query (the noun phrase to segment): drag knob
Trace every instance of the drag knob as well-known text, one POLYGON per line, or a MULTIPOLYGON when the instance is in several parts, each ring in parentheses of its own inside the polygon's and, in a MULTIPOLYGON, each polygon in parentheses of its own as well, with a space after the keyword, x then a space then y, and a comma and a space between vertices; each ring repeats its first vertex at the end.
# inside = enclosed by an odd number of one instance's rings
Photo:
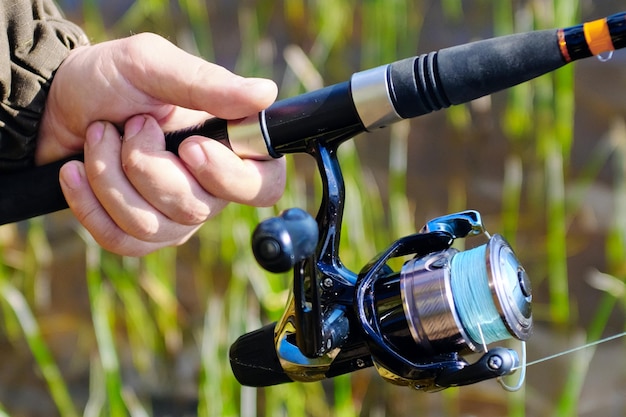
POLYGON ((317 245, 319 233, 317 224, 314 218, 305 211, 298 208, 292 208, 281 212, 279 216, 267 219, 260 223, 255 230, 252 237, 252 249, 257 262, 265 269, 271 272, 278 273, 288 271, 298 262, 313 254, 317 245))

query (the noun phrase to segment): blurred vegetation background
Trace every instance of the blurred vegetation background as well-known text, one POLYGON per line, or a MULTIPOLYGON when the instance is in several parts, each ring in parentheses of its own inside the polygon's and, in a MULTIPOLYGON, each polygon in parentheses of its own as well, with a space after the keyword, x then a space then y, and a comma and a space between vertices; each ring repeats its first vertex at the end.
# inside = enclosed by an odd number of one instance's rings
MULTIPOLYGON (((530 367, 524 389, 512 395, 490 382, 429 395, 390 385, 370 369, 319 383, 286 385, 259 390, 239 386, 231 374, 227 358, 228 347, 240 335, 280 317, 291 284, 289 276, 263 273, 252 257, 248 239, 259 220, 296 205, 315 213, 320 199, 314 164, 307 156, 290 156, 287 193, 274 209, 257 209, 232 204, 183 247, 166 249, 140 259, 117 257, 98 248, 67 211, 0 228, 0 415, 17 416, 375 416, 517 416, 624 415, 626 408, 624 342, 617 341, 530 367)), ((621 93, 626 86, 625 55, 617 52, 608 63, 589 59, 503 93, 397 125, 343 145, 340 155, 348 192, 341 258, 355 271, 393 240, 416 231, 429 218, 470 208, 480 210, 489 231, 506 235, 533 279, 536 333, 529 343, 529 361, 624 330, 626 224, 626 101, 621 93)), ((353 72, 428 51, 491 36, 574 24, 621 11, 609 0, 442 1, 422 0, 106 0, 65 0, 61 3, 69 18, 83 26, 94 43, 145 31, 157 32, 187 50, 246 76, 268 77, 278 82, 282 98, 348 79, 353 72)))

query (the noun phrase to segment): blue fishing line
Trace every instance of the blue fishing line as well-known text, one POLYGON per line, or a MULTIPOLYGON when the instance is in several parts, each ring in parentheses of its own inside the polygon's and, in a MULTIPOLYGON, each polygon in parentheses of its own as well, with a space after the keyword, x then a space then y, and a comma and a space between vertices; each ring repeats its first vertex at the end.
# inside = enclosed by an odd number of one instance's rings
POLYGON ((461 323, 468 335, 475 344, 481 345, 512 338, 497 310, 489 284, 486 254, 487 244, 479 247, 456 254, 451 261, 450 283, 454 302, 461 323))

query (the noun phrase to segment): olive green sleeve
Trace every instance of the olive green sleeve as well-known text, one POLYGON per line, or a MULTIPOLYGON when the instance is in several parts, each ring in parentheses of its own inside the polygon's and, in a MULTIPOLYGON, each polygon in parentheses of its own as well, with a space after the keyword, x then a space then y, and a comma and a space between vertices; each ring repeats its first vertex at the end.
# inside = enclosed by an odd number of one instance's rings
POLYGON ((0 83, 0 171, 22 168, 32 165, 37 133, 51 82, 56 70, 71 50, 78 46, 89 42, 80 28, 65 19, 52 0, 3 0, 0 5, 0 83))

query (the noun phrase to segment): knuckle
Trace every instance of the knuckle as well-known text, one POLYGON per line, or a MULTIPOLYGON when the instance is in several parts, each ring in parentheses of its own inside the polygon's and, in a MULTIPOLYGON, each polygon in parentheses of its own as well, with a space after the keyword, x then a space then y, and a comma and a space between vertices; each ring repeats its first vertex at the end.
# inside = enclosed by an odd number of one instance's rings
POLYGON ((138 252, 139 247, 136 245, 129 245, 130 236, 116 227, 103 227, 103 223, 101 217, 101 213, 95 208, 81 210, 75 210, 74 212, 77 219, 91 235, 97 244, 106 250, 122 255, 131 255, 138 252))
POLYGON ((141 257, 153 251, 153 249, 150 241, 139 238, 130 233, 117 228, 109 228, 111 229, 101 231, 101 233, 92 235, 97 243, 106 250, 124 256, 141 257))
POLYGON ((177 204, 173 207, 171 215, 169 216, 171 220, 182 225, 189 226, 196 226, 202 224, 214 215, 214 212, 209 204, 195 199, 191 201, 185 199, 181 199, 179 204, 177 204))
POLYGON ((183 210, 180 214, 180 222, 185 225, 192 226, 201 224, 207 220, 211 217, 211 211, 207 208, 208 209, 183 210))
POLYGON ((160 229, 159 224, 152 216, 145 215, 137 218, 135 220, 124 225, 123 230, 131 236, 139 240, 149 242, 155 242, 159 240, 159 233, 160 229))
MULTIPOLYGON (((206 105, 206 97, 205 92, 196 87, 199 85, 206 85, 207 80, 222 80, 225 74, 230 73, 227 69, 219 65, 198 60, 196 63, 195 68, 190 69, 189 74, 190 79, 187 85, 186 93, 190 101, 197 107, 201 108, 203 104, 206 105)), ((224 90, 220 89, 213 91, 214 100, 218 102, 224 102, 228 97, 225 92, 226 88, 224 90), (219 97, 217 96, 224 93, 224 97, 219 97)))
POLYGON ((164 38, 154 33, 146 32, 142 32, 126 38, 126 41, 123 41, 125 51, 129 53, 141 54, 141 55, 145 54, 147 48, 150 50, 158 50, 171 43, 164 38))
POLYGON ((262 204, 263 205, 267 206, 275 204, 282 196, 284 192, 286 184, 286 173, 283 161, 277 161, 277 169, 274 169, 271 174, 266 177, 265 183, 262 191, 259 196, 262 204))
POLYGON ((284 191, 284 187, 274 186, 276 187, 269 187, 271 188, 261 195, 262 197, 260 203, 261 206, 270 206, 275 204, 282 196, 284 191))
POLYGON ((167 215, 170 220, 175 223, 185 226, 193 226, 202 223, 204 220, 202 214, 189 209, 184 207, 172 207, 167 215))
POLYGON ((129 251, 126 243, 128 240, 128 236, 124 234, 120 233, 116 233, 104 231, 103 233, 99 234, 92 234, 96 242, 99 245, 106 250, 112 252, 122 255, 127 255, 129 251))
POLYGON ((130 177, 135 176, 142 175, 146 173, 146 168, 144 160, 138 151, 129 151, 125 156, 122 161, 122 169, 126 175, 130 177))

